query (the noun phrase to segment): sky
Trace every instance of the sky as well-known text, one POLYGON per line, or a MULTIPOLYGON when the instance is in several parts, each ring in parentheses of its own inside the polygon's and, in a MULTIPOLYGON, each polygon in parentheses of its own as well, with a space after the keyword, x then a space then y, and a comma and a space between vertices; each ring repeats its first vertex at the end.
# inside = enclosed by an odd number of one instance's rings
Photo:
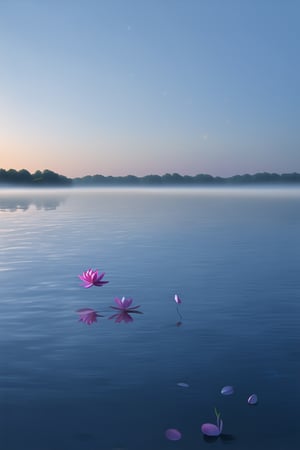
POLYGON ((300 1, 293 0, 0 0, 0 168, 34 171, 48 169, 70 177, 98 174, 118 176, 175 173, 191 175, 203 173, 219 176, 261 172, 300 172, 300 57, 300 1))

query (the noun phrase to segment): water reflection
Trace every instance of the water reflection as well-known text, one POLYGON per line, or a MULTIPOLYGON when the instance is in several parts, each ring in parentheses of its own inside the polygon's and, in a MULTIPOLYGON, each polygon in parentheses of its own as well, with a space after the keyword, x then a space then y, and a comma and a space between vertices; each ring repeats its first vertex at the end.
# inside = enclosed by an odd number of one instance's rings
MULTIPOLYGON (((7 450, 49 450, 90 448, 144 450, 169 447, 186 448, 233 446, 243 449, 294 449, 298 440, 297 410, 299 403, 298 375, 299 371, 299 300, 299 237, 300 211, 298 198, 257 198, 193 195, 125 193, 78 194, 66 192, 67 200, 56 212, 27 214, 33 220, 13 220, 17 215, 22 219, 24 214, 2 214, 1 250, 4 256, 0 270, 2 291, 1 312, 1 402, 6 411, 0 432, 4 439, 2 447, 7 450), (227 431, 235 434, 201 438, 200 419, 206 415, 206 407, 219 403, 229 419, 227 431), (81 265, 95 267, 99 264, 105 266, 111 282, 102 290, 76 288, 81 265), (145 313, 142 318, 129 311, 110 309, 110 303, 116 307, 131 308, 127 300, 114 301, 114 295, 121 291, 130 293, 145 313), (76 309, 95 306, 107 317, 80 323, 76 309), (169 422, 183 430, 184 439, 176 443, 165 441, 162 431, 169 422), (231 400, 220 396, 219 389, 224 379, 235 385, 244 400, 237 396, 231 400), (246 397, 254 390, 263 396, 261 405, 255 408, 247 405, 246 397), (188 381, 192 389, 177 388, 176 381, 188 381), (278 408, 278 397, 289 408, 278 408), (173 289, 182 299, 182 304, 175 300, 173 289), (147 434, 152 438, 144 445, 147 434), (128 403, 132 414, 128 418, 128 403), (51 220, 43 220, 49 213, 51 220)), ((18 200, 51 200, 51 194, 32 192, 28 195, 20 195, 18 200)), ((5 193, 0 190, 0 199, 18 196, 15 192, 5 193)), ((58 203, 64 197, 57 195, 58 203)))
POLYGON ((96 311, 90 308, 83 308, 76 311, 79 315, 79 322, 82 322, 88 324, 86 325, 91 325, 92 323, 97 322, 97 318, 100 317, 104 317, 101 315, 96 311))
MULTIPOLYGON (((82 322, 88 325, 90 325, 96 322, 98 317, 105 317, 96 311, 90 308, 83 308, 78 310, 77 309, 76 313, 79 314, 79 322, 82 322)), ((109 320, 114 319, 114 323, 119 323, 123 322, 128 323, 133 322, 134 318, 133 320, 132 314, 143 314, 142 312, 138 311, 130 311, 130 314, 127 310, 123 310, 118 313, 114 314, 108 318, 109 320)))
POLYGON ((126 311, 125 310, 113 315, 108 318, 110 319, 114 319, 115 324, 116 323, 120 323, 123 322, 128 323, 133 322, 134 318, 133 320, 132 314, 143 314, 142 312, 138 311, 131 311, 130 314, 126 311))
POLYGON ((43 196, 43 195, 30 196, 26 195, 25 196, 17 194, 18 195, 7 195, 0 193, 0 212, 12 212, 21 211, 26 212, 32 205, 38 210, 54 210, 64 201, 66 197, 62 196, 48 195, 43 196))
POLYGON ((218 436, 209 436, 203 435, 203 440, 208 443, 214 443, 216 440, 221 439, 221 441, 227 442, 228 441, 232 441, 236 439, 234 435, 230 434, 222 434, 218 436))

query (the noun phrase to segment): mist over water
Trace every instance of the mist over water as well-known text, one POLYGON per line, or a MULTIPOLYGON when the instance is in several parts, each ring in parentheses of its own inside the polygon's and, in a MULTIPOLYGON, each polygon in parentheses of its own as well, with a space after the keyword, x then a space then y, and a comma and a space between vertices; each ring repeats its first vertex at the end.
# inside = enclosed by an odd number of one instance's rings
MULTIPOLYGON (((224 423, 224 433, 231 436, 228 445, 237 450, 296 449, 300 438, 297 415, 300 397, 299 384, 300 243, 300 189, 288 188, 254 188, 185 188, 17 190, 0 190, 0 322, 0 412, 0 439, 5 450, 152 449, 164 449, 175 445, 180 449, 196 449, 209 445, 202 437, 201 423, 214 421, 214 406, 221 412, 224 423), (131 297, 144 314, 134 315, 131 323, 116 323, 108 318, 113 314, 114 297, 131 297), (78 275, 89 268, 104 270, 108 285, 82 289, 78 275), (79 322, 76 309, 91 307, 105 316, 89 326, 79 322), (163 435, 167 428, 178 428, 182 433, 182 440, 172 444, 163 435), (235 395, 224 397, 219 393, 224 385, 234 385, 235 395), (258 394, 259 404, 254 407, 247 405, 247 399, 252 392, 258 394), (181 326, 174 300, 174 293, 180 295, 181 326), (176 383, 187 383, 190 387, 184 389, 176 383)), ((219 439, 213 445, 219 448, 226 442, 219 439)))

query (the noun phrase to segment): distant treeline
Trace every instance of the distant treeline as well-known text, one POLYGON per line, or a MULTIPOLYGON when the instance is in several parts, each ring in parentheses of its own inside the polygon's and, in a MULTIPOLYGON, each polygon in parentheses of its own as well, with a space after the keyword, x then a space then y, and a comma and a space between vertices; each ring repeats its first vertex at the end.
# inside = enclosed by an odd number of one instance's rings
POLYGON ((273 184, 300 183, 300 174, 296 173, 280 174, 263 172, 252 175, 247 174, 243 175, 237 175, 225 178, 219 177, 215 177, 205 174, 199 174, 195 176, 181 175, 177 173, 170 174, 168 173, 162 176, 156 175, 147 175, 143 177, 138 177, 131 175, 120 177, 98 175, 88 176, 73 179, 73 186, 91 186, 122 185, 140 186, 144 185, 148 186, 183 185, 230 185, 273 184))
POLYGON ((72 179, 71 179, 47 169, 43 171, 38 170, 32 174, 26 169, 22 169, 18 171, 14 169, 10 169, 6 171, 5 169, 0 169, 0 186, 3 185, 35 186, 68 186, 72 185, 72 179))
POLYGON ((300 183, 300 173, 288 173, 284 174, 270 173, 266 172, 253 174, 236 175, 231 177, 215 177, 205 174, 199 174, 195 176, 183 175, 177 173, 161 175, 147 175, 143 177, 139 177, 132 175, 118 177, 98 175, 90 175, 78 178, 71 179, 47 169, 43 171, 37 171, 32 174, 26 169, 19 170, 11 169, 8 170, 0 169, 0 185, 53 186, 105 186, 118 185, 141 186, 190 185, 242 185, 265 184, 293 184, 300 183))

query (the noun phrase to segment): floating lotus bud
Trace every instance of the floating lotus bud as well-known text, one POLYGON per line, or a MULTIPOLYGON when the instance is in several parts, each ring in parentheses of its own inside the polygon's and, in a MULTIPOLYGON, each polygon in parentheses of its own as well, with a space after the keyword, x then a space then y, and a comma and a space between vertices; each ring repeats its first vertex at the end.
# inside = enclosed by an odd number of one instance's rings
POLYGON ((182 435, 180 431, 176 429, 167 429, 165 432, 165 437, 170 440, 176 441, 181 439, 182 435))
POLYGON ((180 320, 176 323, 176 326, 180 326, 182 323, 182 316, 180 312, 179 311, 179 306, 182 302, 182 301, 178 295, 179 294, 175 294, 174 296, 174 300, 176 304, 176 308, 177 312, 178 315, 180 320))
POLYGON ((221 390, 221 394, 224 395, 232 395, 234 393, 234 389, 233 386, 224 386, 221 390))
POLYGON ((256 394, 251 394, 248 399, 248 404, 252 405, 256 405, 258 402, 258 398, 256 394))
POLYGON ((181 304, 182 302, 182 301, 178 295, 176 293, 174 296, 174 300, 177 304, 181 304))

